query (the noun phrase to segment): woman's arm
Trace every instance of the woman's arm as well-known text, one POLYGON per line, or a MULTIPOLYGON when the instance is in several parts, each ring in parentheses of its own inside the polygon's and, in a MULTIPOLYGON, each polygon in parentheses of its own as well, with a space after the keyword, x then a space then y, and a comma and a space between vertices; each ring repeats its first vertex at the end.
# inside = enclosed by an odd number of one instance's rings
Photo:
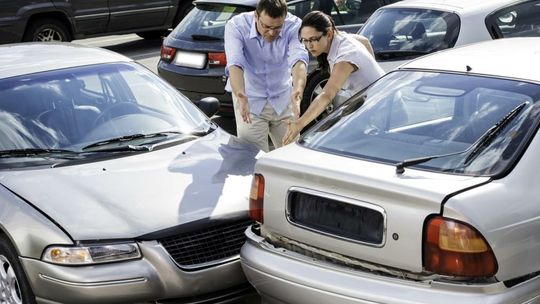
POLYGON ((287 144, 295 140, 302 129, 321 114, 334 98, 345 83, 352 72, 356 71, 356 66, 355 66, 349 62, 340 62, 333 66, 332 72, 328 81, 324 87, 322 93, 315 98, 306 111, 298 120, 290 122, 288 128, 286 135, 284 136, 283 143, 287 144))

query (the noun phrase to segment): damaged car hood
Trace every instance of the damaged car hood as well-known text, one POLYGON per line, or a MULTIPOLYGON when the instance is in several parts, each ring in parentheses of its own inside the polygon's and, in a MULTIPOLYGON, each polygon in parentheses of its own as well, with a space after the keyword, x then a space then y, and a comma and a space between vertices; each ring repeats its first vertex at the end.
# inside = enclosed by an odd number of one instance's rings
POLYGON ((60 226, 75 240, 131 238, 203 219, 222 218, 247 214, 249 192, 254 165, 260 151, 254 146, 244 143, 220 129, 202 138, 186 143, 150 152, 81 164, 55 167, 5 171, 0 171, 0 183, 5 187, 45 214, 60 226))

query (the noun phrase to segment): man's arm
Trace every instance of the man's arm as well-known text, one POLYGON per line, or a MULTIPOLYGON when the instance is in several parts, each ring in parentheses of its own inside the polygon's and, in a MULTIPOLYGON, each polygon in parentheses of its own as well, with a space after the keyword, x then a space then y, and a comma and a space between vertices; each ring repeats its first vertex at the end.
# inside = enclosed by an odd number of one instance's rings
POLYGON ((234 65, 229 67, 229 79, 232 89, 232 93, 236 100, 242 117, 243 121, 247 123, 251 123, 249 107, 248 99, 245 93, 245 89, 244 74, 243 70, 238 66, 234 65))
POLYGON ((303 61, 299 61, 294 64, 292 71, 292 83, 293 87, 292 91, 291 100, 293 113, 296 118, 298 118, 300 114, 300 105, 302 98, 307 79, 307 69, 306 65, 303 61))
POLYGON ((227 59, 227 65, 225 70, 226 74, 229 78, 229 82, 231 87, 231 93, 236 101, 239 111, 244 122, 251 123, 249 105, 247 96, 245 92, 244 72, 243 69, 245 61, 243 50, 243 42, 242 35, 234 22, 231 20, 225 25, 224 42, 224 46, 227 59))

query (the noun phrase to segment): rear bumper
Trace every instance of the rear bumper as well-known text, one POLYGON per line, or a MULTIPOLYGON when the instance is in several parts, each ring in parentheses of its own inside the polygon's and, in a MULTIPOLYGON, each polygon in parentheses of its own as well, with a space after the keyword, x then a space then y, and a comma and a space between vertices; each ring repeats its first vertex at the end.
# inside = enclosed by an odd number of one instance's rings
POLYGON ((246 231, 247 241, 241 249, 241 261, 244 272, 251 283, 267 303, 333 303, 337 304, 354 303, 370 304, 377 303, 407 304, 414 303, 434 303, 445 304, 466 303, 470 304, 483 303, 498 303, 502 304, 521 303, 540 303, 540 277, 535 278, 510 288, 505 287, 503 283, 480 285, 462 285, 431 281, 423 282, 417 282, 384 276, 357 270, 314 259, 282 248, 276 248, 254 233, 249 227, 246 231))
POLYGON ((137 260, 89 266, 70 267, 55 265, 32 259, 20 258, 38 302, 40 303, 130 303, 168 299, 186 299, 181 303, 190 303, 189 298, 198 303, 205 299, 205 295, 209 295, 209 300, 219 298, 222 290, 222 296, 226 298, 239 293, 238 287, 245 289, 246 280, 242 272, 238 259, 227 263, 196 271, 184 271, 175 264, 163 247, 156 241, 139 243, 144 258, 137 260))

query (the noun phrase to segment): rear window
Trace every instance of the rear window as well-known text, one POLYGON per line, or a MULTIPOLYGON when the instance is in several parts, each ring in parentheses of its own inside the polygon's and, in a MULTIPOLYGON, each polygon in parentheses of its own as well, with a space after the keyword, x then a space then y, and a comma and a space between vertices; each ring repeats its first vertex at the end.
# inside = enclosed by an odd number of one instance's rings
POLYGON ((420 9, 403 9, 399 8, 393 9, 381 9, 374 13, 366 23, 360 33, 371 41, 378 60, 390 60, 392 59, 401 60, 407 57, 416 56, 433 52, 453 47, 458 37, 460 25, 459 17, 453 13, 432 10, 420 9))
POLYGON ((517 159, 536 129, 539 113, 540 85, 510 80, 430 72, 395 71, 386 75, 365 91, 355 96, 303 135, 301 142, 310 148, 335 154, 396 165, 403 161, 420 158, 429 158, 413 166, 427 170, 468 175, 494 175, 502 173, 517 159))
POLYGON ((224 37, 225 24, 233 17, 240 13, 254 10, 251 8, 242 6, 224 5, 213 4, 207 5, 203 5, 199 4, 189 13, 175 29, 171 35, 178 39, 209 40, 223 41, 224 37))
POLYGON ((486 24, 493 38, 522 37, 536 37, 540 36, 540 0, 529 1, 508 7, 493 14, 486 19, 486 24))

